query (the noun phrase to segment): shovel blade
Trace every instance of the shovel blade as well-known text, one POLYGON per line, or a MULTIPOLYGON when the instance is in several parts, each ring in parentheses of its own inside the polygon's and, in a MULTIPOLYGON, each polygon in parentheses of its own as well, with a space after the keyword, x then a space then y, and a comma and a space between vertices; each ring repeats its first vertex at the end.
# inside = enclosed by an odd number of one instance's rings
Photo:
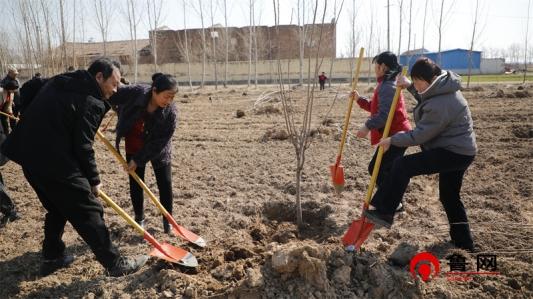
POLYGON ((340 194, 344 189, 345 180, 344 175, 344 170, 342 165, 340 165, 334 164, 330 166, 330 172, 332 180, 333 185, 337 194, 340 194))
POLYGON ((199 265, 195 257, 190 253, 180 248, 175 247, 169 244, 164 243, 158 248, 153 248, 149 255, 159 258, 163 259, 169 262, 179 264, 183 266, 190 267, 195 267, 199 265))
POLYGON ((342 242, 345 247, 347 247, 351 245, 355 247, 355 249, 359 250, 361 246, 365 241, 368 237, 372 230, 374 226, 374 224, 368 221, 364 217, 358 220, 354 220, 345 234, 342 239, 342 242))

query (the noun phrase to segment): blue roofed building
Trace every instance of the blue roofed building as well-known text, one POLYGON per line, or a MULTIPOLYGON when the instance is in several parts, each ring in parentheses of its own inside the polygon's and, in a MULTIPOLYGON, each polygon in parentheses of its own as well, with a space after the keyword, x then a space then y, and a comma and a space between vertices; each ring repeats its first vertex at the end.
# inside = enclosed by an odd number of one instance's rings
MULTIPOLYGON (((468 49, 456 49, 441 51, 439 56, 439 52, 430 52, 425 49, 418 49, 406 52, 405 52, 400 55, 400 65, 409 66, 409 71, 419 57, 424 56, 429 58, 437 63, 443 69, 450 70, 459 74, 468 74, 470 54, 468 49)), ((477 74, 482 73, 482 66, 481 51, 472 51, 472 60, 471 62, 472 74, 477 74)))

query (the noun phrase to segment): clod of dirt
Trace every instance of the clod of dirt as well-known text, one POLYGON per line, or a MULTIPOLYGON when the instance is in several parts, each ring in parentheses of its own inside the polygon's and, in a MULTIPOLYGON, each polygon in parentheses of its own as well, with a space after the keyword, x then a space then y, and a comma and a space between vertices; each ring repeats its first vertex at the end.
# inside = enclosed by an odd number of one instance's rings
POLYGON ((505 97, 505 94, 503 90, 501 89, 497 89, 496 91, 489 94, 488 97, 491 98, 501 98, 505 97))
POLYGON ((418 246, 413 245, 403 242, 398 245, 394 251, 388 259, 392 264, 397 266, 402 267, 410 263, 410 261, 414 255, 418 252, 418 246))
POLYGON ((267 106, 263 106, 256 109, 255 112, 256 115, 267 114, 280 114, 282 113, 281 110, 273 105, 265 105, 267 106))
POLYGON ((518 91, 514 92, 514 96, 517 98, 525 98, 530 96, 530 95, 527 90, 520 90, 522 91, 518 91))
POLYGON ((516 88, 519 90, 524 90, 524 86, 521 85, 516 88))
POLYGON ((236 116, 237 118, 241 118, 245 116, 245 112, 242 110, 237 110, 236 112, 236 116))
POLYGON ((512 129, 512 134, 518 138, 533 138, 533 128, 527 127, 516 127, 512 129))
POLYGON ((326 260, 327 252, 317 245, 297 243, 292 243, 281 246, 272 254, 271 265, 276 272, 288 274, 291 276, 301 277, 318 289, 323 290, 329 286, 329 282, 327 276, 325 258, 326 260))
POLYGON ((242 96, 247 96, 248 95, 245 91, 244 93, 243 91, 242 96))
POLYGON ((246 283, 248 287, 253 288, 258 288, 263 286, 264 284, 264 279, 260 269, 252 268, 247 268, 246 271, 246 283))
POLYGON ((340 266, 342 267, 338 268, 334 271, 333 278, 334 281, 341 284, 348 284, 350 283, 351 275, 351 268, 348 266, 340 266))
POLYGON ((242 259, 246 259, 254 256, 255 254, 250 250, 246 248, 237 246, 232 246, 224 255, 225 262, 226 261, 236 261, 242 259))
POLYGON ((183 98, 189 98, 189 97, 186 93, 185 95, 184 93, 183 98))
POLYGON ((289 136, 287 132, 283 129, 278 129, 274 128, 272 129, 267 129, 267 131, 260 139, 261 142, 266 142, 269 140, 285 140, 289 138, 289 136))
POLYGON ((334 120, 330 118, 327 118, 323 120, 321 124, 324 126, 330 126, 334 124, 334 120))

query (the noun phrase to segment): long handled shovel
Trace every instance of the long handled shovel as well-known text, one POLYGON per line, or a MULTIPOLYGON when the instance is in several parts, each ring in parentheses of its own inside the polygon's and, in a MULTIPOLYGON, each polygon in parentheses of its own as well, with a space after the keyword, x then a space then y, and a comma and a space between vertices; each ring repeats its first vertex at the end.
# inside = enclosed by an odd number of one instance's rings
POLYGON ((7 117, 18 121, 19 119, 20 118, 16 117, 13 115, 0 111, 0 115, 6 116, 7 117))
MULTIPOLYGON (((343 244, 347 250, 352 251, 356 249, 359 250, 361 246, 368 237, 374 226, 375 225, 368 221, 364 215, 364 212, 368 209, 379 171, 384 151, 381 145, 378 150, 378 151, 371 178, 364 203, 360 220, 354 220, 342 239, 343 244)), ((394 114, 401 91, 401 87, 398 86, 395 93, 389 112, 382 138, 387 138, 389 134, 390 129, 394 114)), ((403 68, 402 75, 405 76, 408 68, 403 68)))
MULTIPOLYGON (((203 238, 188 230, 184 227, 178 224, 177 223, 172 216, 162 205, 156 197, 134 171, 130 171, 129 173, 148 195, 152 201, 168 221, 172 225, 173 229, 172 231, 178 236, 200 247, 206 247, 206 242, 203 238)), ((117 151, 109 141, 104 137, 100 131, 97 131, 96 136, 105 144, 109 151, 111 151, 116 158, 123 166, 127 166, 127 163, 121 155, 117 151)))
MULTIPOLYGON (((353 98, 352 96, 348 102, 348 107, 346 112, 341 141, 339 147, 337 156, 335 164, 330 165, 330 172, 332 180, 333 185, 337 194, 339 194, 343 191, 345 182, 344 175, 344 170, 341 164, 341 159, 344 146, 346 139, 347 132, 353 105, 353 98)), ((364 52, 364 48, 361 47, 355 71, 352 82, 352 92, 356 89, 359 77, 360 69, 363 58, 364 52)))
POLYGON ((99 197, 101 198, 122 217, 149 243, 155 247, 150 253, 151 256, 157 257, 173 263, 176 263, 188 267, 197 267, 198 265, 197 259, 192 254, 185 250, 165 243, 160 243, 149 233, 133 220, 133 219, 102 191, 99 191, 99 197))

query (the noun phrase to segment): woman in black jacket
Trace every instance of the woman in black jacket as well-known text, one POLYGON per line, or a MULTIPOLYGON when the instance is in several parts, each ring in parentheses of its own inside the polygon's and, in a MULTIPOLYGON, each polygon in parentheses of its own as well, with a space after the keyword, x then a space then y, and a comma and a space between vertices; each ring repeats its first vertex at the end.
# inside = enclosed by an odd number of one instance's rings
MULTIPOLYGON (((167 74, 157 73, 152 76, 152 86, 140 84, 126 86, 119 88, 117 93, 110 98, 111 105, 118 105, 118 118, 116 130, 116 146, 118 150, 121 139, 125 138, 126 159, 128 163, 128 171, 135 171, 140 178, 144 180, 145 166, 148 161, 152 163, 160 195, 160 201, 167 211, 172 214, 172 190, 171 167, 171 139, 177 124, 177 110, 173 100, 177 90, 177 82, 173 76, 167 74)), ((130 175, 130 192, 136 221, 144 227, 144 214, 143 207, 144 203, 143 190, 130 175)), ((169 223, 163 217, 163 226, 165 234, 170 231, 169 223)))

